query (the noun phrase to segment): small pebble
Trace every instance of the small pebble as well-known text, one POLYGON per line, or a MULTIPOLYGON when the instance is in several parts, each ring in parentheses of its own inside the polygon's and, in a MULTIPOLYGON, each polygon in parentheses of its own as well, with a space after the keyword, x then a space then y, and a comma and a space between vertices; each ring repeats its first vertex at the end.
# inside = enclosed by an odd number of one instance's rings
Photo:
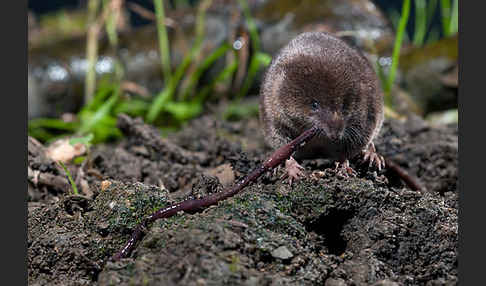
POLYGON ((281 246, 276 249, 272 251, 271 256, 272 254, 272 257, 284 260, 288 259, 293 257, 293 255, 285 246, 281 246))

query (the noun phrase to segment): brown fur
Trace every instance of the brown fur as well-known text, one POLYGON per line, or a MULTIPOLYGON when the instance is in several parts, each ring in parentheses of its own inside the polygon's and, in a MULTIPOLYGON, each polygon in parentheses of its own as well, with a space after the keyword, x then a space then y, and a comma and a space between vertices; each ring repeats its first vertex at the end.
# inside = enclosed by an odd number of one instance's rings
POLYGON ((341 40, 322 32, 307 32, 299 35, 283 48, 273 60, 265 76, 260 95, 260 119, 263 126, 266 142, 275 149, 289 142, 311 126, 316 124, 322 132, 293 157, 300 158, 328 158, 343 161, 351 158, 367 148, 379 131, 383 121, 383 98, 377 77, 371 65, 359 52, 349 46, 341 40))

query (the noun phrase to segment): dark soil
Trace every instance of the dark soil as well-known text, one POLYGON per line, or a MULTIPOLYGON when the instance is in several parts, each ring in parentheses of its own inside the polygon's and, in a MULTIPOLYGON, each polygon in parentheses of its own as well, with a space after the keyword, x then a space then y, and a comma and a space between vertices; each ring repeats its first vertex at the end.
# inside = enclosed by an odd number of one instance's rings
POLYGON ((146 234, 130 257, 117 262, 108 261, 128 239, 136 223, 156 209, 189 197, 200 197, 220 190, 256 167, 272 151, 264 145, 258 122, 255 118, 233 123, 222 121, 213 116, 206 116, 193 121, 179 132, 162 139, 157 131, 137 120, 121 117, 118 125, 127 138, 117 144, 94 146, 87 162, 81 166, 69 166, 77 181, 88 182, 83 195, 73 197, 63 171, 43 155, 43 146, 29 137, 28 272, 29 285, 344 285, 458 285, 458 126, 432 127, 417 117, 404 123, 394 120, 387 120, 376 145, 378 150, 419 179, 426 188, 424 192, 410 191, 393 172, 370 169, 357 159, 350 162, 359 174, 357 178, 341 178, 322 170, 332 167, 334 163, 324 160, 304 161, 309 177, 290 186, 278 178, 282 173, 268 174, 236 196, 197 214, 179 214, 169 219, 156 221, 146 230, 146 234))

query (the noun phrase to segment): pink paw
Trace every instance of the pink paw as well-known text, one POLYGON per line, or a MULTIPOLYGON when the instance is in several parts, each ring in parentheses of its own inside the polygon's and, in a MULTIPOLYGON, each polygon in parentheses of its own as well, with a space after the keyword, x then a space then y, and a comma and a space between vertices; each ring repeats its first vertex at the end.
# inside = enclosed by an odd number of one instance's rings
POLYGON ((374 163, 378 169, 379 170, 380 170, 385 167, 385 161, 383 157, 377 153, 375 147, 373 143, 370 143, 369 147, 361 152, 363 153, 363 160, 365 161, 369 160, 369 167, 371 167, 374 163))
POLYGON ((335 162, 335 167, 334 171, 335 171, 337 175, 346 178, 350 177, 355 177, 357 176, 357 172, 352 168, 350 167, 348 159, 343 162, 335 162))
POLYGON ((291 159, 286 160, 285 165, 285 171, 284 175, 280 178, 284 179, 288 176, 289 184, 291 186, 294 180, 298 180, 306 176, 306 175, 304 171, 305 168, 298 164, 296 160, 292 157, 289 158, 291 159))

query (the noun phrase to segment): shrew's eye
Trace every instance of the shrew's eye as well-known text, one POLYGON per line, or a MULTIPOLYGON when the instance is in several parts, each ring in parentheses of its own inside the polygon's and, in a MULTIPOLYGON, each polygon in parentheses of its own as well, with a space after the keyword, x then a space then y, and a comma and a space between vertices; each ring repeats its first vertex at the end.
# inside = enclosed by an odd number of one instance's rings
POLYGON ((315 111, 319 109, 319 107, 320 107, 318 102, 317 101, 313 101, 311 104, 311 108, 315 111))

